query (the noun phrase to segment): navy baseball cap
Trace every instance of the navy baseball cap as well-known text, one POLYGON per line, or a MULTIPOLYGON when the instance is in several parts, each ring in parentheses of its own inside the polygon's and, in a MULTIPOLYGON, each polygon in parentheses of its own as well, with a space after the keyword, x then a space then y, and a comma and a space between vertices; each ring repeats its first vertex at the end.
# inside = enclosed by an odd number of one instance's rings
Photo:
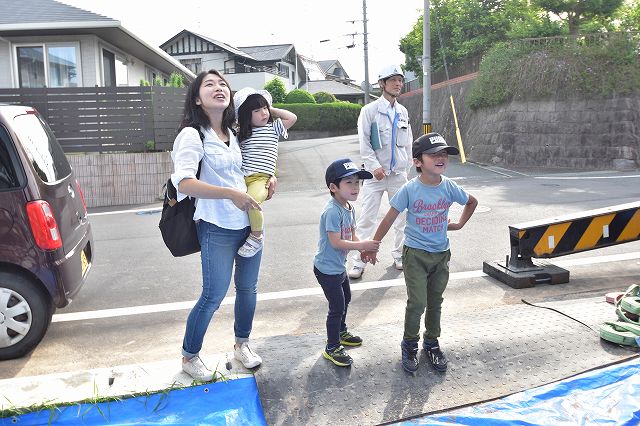
POLYGON ((358 168, 354 162, 350 159, 346 158, 337 160, 330 164, 326 171, 325 178, 327 186, 339 179, 356 174, 357 174, 360 179, 370 179, 374 176, 369 172, 363 169, 358 168))
POLYGON ((423 153, 429 154, 433 154, 442 150, 446 150, 449 155, 459 155, 459 150, 455 147, 449 146, 443 137, 437 133, 433 132, 421 136, 414 141, 412 147, 412 154, 413 158, 420 158, 423 153))

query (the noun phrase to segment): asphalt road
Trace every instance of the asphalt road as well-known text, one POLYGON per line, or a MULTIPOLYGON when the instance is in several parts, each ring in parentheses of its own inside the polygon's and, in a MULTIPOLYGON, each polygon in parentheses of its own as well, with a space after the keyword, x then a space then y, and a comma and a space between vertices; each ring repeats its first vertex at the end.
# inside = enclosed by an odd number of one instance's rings
MULTIPOLYGON (((0 379, 174 359, 178 360, 188 310, 200 293, 200 257, 173 258, 163 244, 157 227, 160 203, 152 205, 94 209, 90 212, 95 242, 95 261, 87 282, 71 306, 58 311, 45 338, 33 353, 21 359, 1 362, 0 379)), ((515 290, 482 274, 482 261, 503 259, 509 252, 508 225, 640 200, 640 172, 526 172, 459 163, 453 159, 446 174, 455 179, 480 201, 478 210, 463 230, 450 233, 452 251, 451 280, 445 296, 444 311, 465 315, 500 304, 520 303, 521 298, 533 301, 586 297, 623 289, 640 281, 640 241, 558 258, 556 263, 569 262, 572 282, 556 286, 540 285, 531 289, 515 290), (575 259, 589 259, 581 264, 575 259)), ((312 259, 316 249, 319 215, 329 195, 324 183, 324 170, 331 161, 343 157, 359 158, 356 136, 325 139, 283 142, 280 149, 278 191, 274 199, 265 203, 266 237, 259 287, 260 299, 254 325, 253 337, 290 335, 293 349, 297 335, 310 332, 324 333, 326 302, 312 273, 312 259)), ((368 267, 362 279, 354 282, 354 295, 348 318, 350 328, 402 321, 406 296, 401 280, 402 273, 392 268, 388 235, 382 246, 379 264, 368 267), (370 288, 358 288, 358 283, 380 282, 370 288)), ((204 355, 229 351, 233 343, 233 305, 224 304, 214 318, 205 340, 204 355)), ((459 214, 462 208, 453 206, 452 216, 459 214)), ((384 215, 388 204, 384 204, 379 217, 384 215)))

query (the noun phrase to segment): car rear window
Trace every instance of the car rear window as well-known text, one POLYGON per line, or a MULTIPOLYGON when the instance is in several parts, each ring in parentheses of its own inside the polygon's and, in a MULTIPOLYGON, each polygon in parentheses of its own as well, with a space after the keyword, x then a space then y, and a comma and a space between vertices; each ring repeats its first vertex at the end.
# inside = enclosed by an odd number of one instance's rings
POLYGON ((4 127, 0 126, 0 190, 14 188, 20 186, 16 172, 14 161, 16 161, 11 158, 15 155, 10 143, 11 141, 9 135, 4 127))
POLYGON ((14 117, 14 129, 35 170, 43 182, 52 183, 60 180, 68 176, 71 172, 71 167, 63 151, 49 127, 42 120, 37 114, 27 114, 14 117))

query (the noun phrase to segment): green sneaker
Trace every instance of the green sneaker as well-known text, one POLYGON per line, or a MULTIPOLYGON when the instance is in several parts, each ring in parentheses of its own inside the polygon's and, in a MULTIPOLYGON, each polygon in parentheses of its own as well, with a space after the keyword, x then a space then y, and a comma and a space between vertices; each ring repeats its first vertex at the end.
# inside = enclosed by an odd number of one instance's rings
POLYGON ((352 335, 349 331, 345 331, 340 333, 340 344, 344 345, 345 346, 358 346, 362 345, 362 339, 358 336, 352 335))
POLYGON ((329 351, 326 348, 323 352, 323 357, 329 360, 335 364, 335 365, 343 367, 347 367, 351 365, 353 361, 351 357, 346 353, 343 346, 339 346, 333 350, 329 351))

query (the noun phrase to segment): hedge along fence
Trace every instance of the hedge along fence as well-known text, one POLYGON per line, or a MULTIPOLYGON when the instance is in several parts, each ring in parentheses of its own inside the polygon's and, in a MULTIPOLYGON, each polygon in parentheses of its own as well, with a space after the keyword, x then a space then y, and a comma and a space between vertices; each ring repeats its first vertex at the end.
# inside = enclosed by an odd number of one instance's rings
POLYGON ((292 112, 297 115, 297 121, 293 129, 303 131, 348 130, 356 130, 358 118, 362 105, 345 102, 332 102, 334 103, 312 104, 308 103, 302 104, 275 104, 274 107, 285 109, 292 112))

